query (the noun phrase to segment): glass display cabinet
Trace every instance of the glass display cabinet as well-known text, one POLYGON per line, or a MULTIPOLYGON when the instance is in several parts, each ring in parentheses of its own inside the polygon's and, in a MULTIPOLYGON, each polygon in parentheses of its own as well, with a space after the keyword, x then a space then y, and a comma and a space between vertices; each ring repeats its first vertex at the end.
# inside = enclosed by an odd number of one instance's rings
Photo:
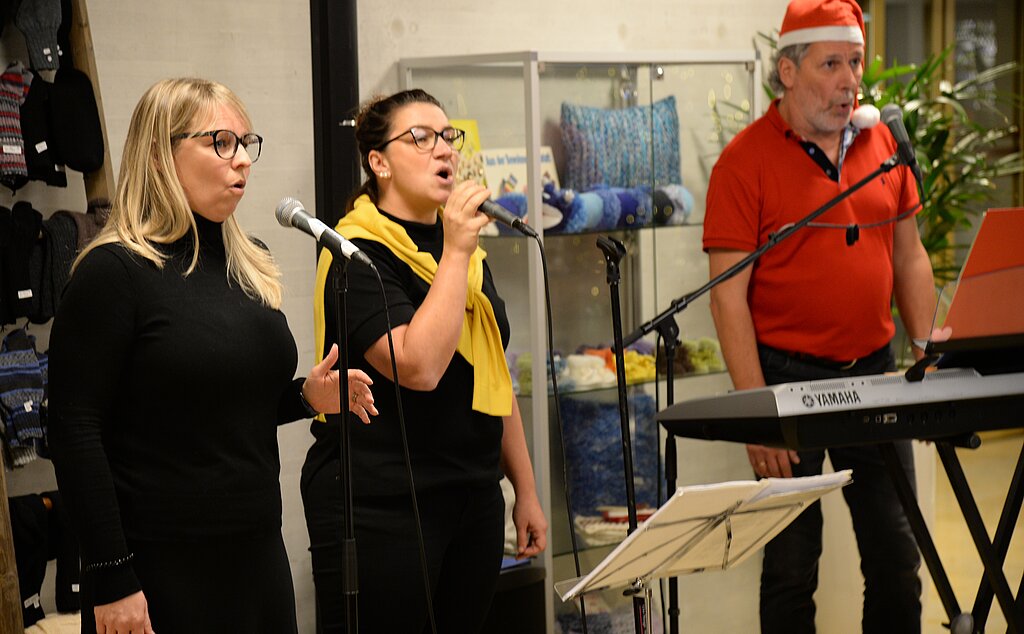
MULTIPOLYGON (((628 251, 621 264, 620 294, 624 332, 628 334, 708 279, 707 259, 701 247, 705 195, 712 166, 727 142, 764 110, 759 57, 754 50, 740 51, 558 53, 538 51, 406 59, 398 65, 403 88, 422 88, 440 100, 454 126, 468 131, 458 176, 485 181, 497 202, 523 218, 541 235, 548 263, 554 345, 565 439, 554 422, 555 403, 537 377, 548 376, 544 282, 539 250, 532 240, 503 231, 481 240, 513 330, 507 356, 519 397, 542 504, 552 527, 548 550, 533 565, 546 569, 548 632, 579 631, 577 610, 555 598, 552 583, 575 576, 563 488, 569 485, 584 574, 626 535, 625 523, 609 521, 625 500, 619 419, 611 360, 612 318, 605 260, 594 241, 603 234, 620 240, 628 251), (559 448, 565 440, 566 463, 559 448)), ((655 412, 664 405, 664 386, 655 380, 654 335, 641 339, 626 361, 638 501, 654 507, 664 497, 655 412)), ((674 361, 676 399, 729 389, 706 296, 677 317, 682 344, 674 361)), ((680 458, 679 484, 750 477, 717 456, 737 448, 701 447, 699 455, 680 458)), ((589 631, 632 631, 631 605, 618 591, 587 601, 589 631)), ((684 605, 684 622, 700 621, 701 608, 684 605)), ((716 610, 715 631, 730 631, 728 616, 716 610)))

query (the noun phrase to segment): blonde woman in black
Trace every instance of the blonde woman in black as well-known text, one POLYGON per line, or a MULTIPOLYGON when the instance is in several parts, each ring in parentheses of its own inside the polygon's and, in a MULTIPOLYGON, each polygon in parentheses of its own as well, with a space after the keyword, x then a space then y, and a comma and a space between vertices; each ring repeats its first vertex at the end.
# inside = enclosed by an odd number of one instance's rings
MULTIPOLYGON (((278 268, 265 247, 244 234, 234 216, 262 146, 241 101, 223 85, 199 79, 159 81, 142 97, 131 118, 116 195, 107 227, 78 258, 52 327, 50 354, 50 438, 59 486, 71 511, 81 545, 82 634, 295 633, 295 609, 289 564, 282 539, 277 425, 338 409, 338 375, 329 370, 337 354, 333 348, 305 379, 294 379, 298 353, 283 312, 278 268)), ((348 375, 350 390, 360 399, 351 407, 365 422, 374 412, 367 375, 356 370, 348 375)))

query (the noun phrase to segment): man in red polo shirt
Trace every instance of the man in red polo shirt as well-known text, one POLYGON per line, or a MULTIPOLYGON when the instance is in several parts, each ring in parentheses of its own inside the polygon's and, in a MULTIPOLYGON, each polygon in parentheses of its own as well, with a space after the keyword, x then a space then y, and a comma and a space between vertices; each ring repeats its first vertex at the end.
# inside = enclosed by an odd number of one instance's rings
MULTIPOLYGON (((927 338, 935 301, 931 264, 920 240, 914 215, 919 201, 911 171, 901 166, 880 177, 768 252, 753 265, 712 291, 711 308, 727 365, 736 390, 777 383, 880 373, 895 367, 889 343, 895 330, 890 307, 893 296, 907 331, 915 338, 927 338)), ((858 128, 850 123, 863 71, 864 33, 862 12, 854 0, 793 0, 786 11, 770 80, 779 97, 766 114, 740 133, 725 149, 711 174, 703 239, 714 277, 763 244, 770 234, 801 219, 870 173, 896 151, 895 141, 884 126, 858 128)), ((853 520, 865 579, 863 628, 865 632, 920 632, 919 557, 915 541, 876 447, 829 449, 830 460, 836 469, 853 468, 853 484, 843 490, 853 520)), ((766 547, 761 583, 761 632, 814 632, 816 586, 822 524, 821 508, 815 503, 766 547)), ((799 452, 749 445, 746 450, 753 469, 761 478, 820 474, 825 451, 799 452)), ((915 478, 910 442, 896 444, 911 481, 915 478)))

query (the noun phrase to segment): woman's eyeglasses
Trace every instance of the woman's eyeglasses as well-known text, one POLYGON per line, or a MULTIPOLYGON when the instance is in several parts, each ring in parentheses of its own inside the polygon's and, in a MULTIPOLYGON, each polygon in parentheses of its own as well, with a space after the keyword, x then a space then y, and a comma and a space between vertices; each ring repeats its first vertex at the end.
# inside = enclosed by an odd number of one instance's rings
POLYGON ((240 137, 230 130, 216 130, 207 132, 183 133, 171 137, 172 141, 189 138, 197 138, 205 136, 212 136, 215 153, 222 159, 229 160, 235 157, 239 146, 245 149, 251 162, 255 163, 260 157, 263 138, 259 135, 252 133, 245 134, 240 137))
POLYGON ((462 149, 465 138, 465 131, 448 126, 439 132, 429 128, 413 127, 382 143, 377 149, 382 150, 389 144, 409 134, 417 148, 424 151, 432 151, 437 145, 439 139, 443 139, 453 150, 458 151, 462 149))

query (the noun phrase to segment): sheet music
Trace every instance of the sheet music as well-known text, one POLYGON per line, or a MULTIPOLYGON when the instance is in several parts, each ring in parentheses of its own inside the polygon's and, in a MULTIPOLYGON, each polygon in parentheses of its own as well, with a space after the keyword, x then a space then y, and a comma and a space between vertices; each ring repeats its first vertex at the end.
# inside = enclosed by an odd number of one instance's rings
POLYGON ((811 477, 728 482, 717 484, 680 487, 664 505, 632 533, 589 573, 565 591, 566 581, 554 585, 565 601, 592 590, 631 586, 638 578, 646 584, 655 579, 713 569, 723 570, 741 563, 786 526, 808 504, 851 481, 851 471, 847 471, 811 477))
POLYGON ((765 478, 760 481, 768 485, 748 500, 746 504, 751 504, 765 498, 784 493, 811 490, 818 488, 825 488, 829 489, 844 486, 852 482, 852 470, 845 470, 837 472, 819 475, 795 478, 765 478))

